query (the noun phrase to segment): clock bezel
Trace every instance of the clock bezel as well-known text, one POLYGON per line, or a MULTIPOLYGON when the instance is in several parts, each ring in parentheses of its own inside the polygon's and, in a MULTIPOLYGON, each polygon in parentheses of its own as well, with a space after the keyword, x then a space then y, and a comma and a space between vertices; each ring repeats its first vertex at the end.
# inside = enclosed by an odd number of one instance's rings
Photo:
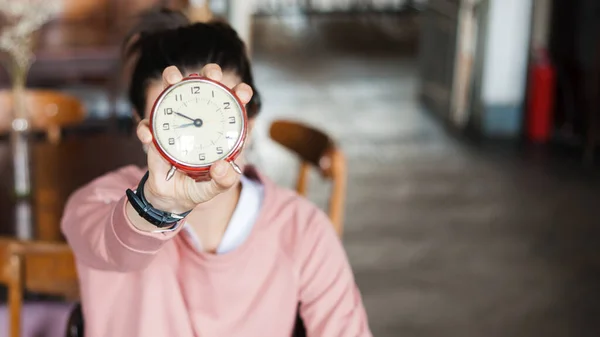
POLYGON ((202 76, 192 74, 184 78, 179 82, 167 87, 163 90, 154 103, 151 112, 149 121, 150 129, 153 139, 153 143, 163 158, 178 169, 184 172, 194 174, 201 173, 209 171, 214 162, 203 164, 194 165, 182 162, 169 154, 162 146, 155 136, 156 132, 154 121, 157 110, 163 100, 170 92, 183 85, 187 85, 191 82, 200 82, 212 85, 222 89, 229 95, 238 106, 242 115, 242 124, 241 133, 235 145, 231 148, 229 152, 219 160, 225 160, 229 162, 235 160, 243 148, 247 134, 247 113, 245 107, 234 92, 226 86, 218 82, 202 76))

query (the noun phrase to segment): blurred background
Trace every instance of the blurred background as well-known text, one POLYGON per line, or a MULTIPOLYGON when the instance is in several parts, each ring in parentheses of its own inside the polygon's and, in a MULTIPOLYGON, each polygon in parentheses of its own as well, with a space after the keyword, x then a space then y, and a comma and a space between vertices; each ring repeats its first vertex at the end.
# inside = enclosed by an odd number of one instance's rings
MULTIPOLYGON (((10 55, 22 55, 0 40, 5 62, 0 77, 0 193, 0 283, 4 284, 0 301, 0 336, 63 336, 72 303, 78 299, 72 258, 58 228, 65 200, 73 190, 104 173, 130 163, 144 165, 144 155, 132 134, 131 110, 125 96, 119 56, 120 42, 138 12, 157 4, 183 10, 195 21, 224 18, 238 30, 251 52, 256 82, 265 102, 254 131, 250 159, 265 174, 282 185, 308 192, 307 196, 329 212, 340 233, 368 312, 372 331, 377 337, 410 336, 598 336, 600 329, 596 319, 600 313, 600 182, 596 155, 600 128, 600 1, 594 0, 319 0, 61 0, 30 40, 33 52, 31 67, 15 65, 10 55), (25 97, 20 109, 15 97, 25 97)), ((5 19, 2 33, 10 31, 11 21, 5 19)))

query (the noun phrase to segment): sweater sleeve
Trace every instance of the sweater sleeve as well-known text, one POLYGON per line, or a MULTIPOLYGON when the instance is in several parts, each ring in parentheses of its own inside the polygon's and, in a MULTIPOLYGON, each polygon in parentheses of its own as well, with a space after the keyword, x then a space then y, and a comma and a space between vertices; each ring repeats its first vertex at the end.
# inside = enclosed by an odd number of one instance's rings
POLYGON ((343 247, 331 223, 324 213, 319 210, 315 210, 303 232, 299 249, 300 265, 300 313, 307 331, 308 337, 372 337, 368 324, 367 317, 358 288, 355 283, 353 274, 343 247))
POLYGON ((99 178, 72 194, 66 205, 61 223, 61 228, 78 261, 83 264, 95 269, 126 272, 143 269, 147 266, 165 243, 176 235, 182 226, 170 232, 154 233, 141 231, 134 227, 127 217, 126 211, 127 199, 125 195, 126 188, 135 188, 142 176, 138 169, 131 166, 108 174, 99 178))

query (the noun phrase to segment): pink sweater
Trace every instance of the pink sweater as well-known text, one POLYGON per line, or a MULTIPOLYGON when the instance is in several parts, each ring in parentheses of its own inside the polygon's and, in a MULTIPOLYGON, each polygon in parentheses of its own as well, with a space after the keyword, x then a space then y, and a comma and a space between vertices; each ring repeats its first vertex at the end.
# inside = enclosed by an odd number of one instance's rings
POLYGON ((62 230, 76 255, 85 321, 86 337, 283 337, 291 335, 300 302, 300 313, 310 337, 371 337, 364 308, 342 245, 326 215, 310 203, 293 192, 279 188, 263 176, 256 177, 264 186, 264 199, 261 211, 248 239, 234 251, 221 255, 202 253, 195 249, 189 238, 178 231, 156 234, 139 231, 129 221, 125 212, 125 189, 135 187, 144 173, 137 167, 129 166, 99 178, 74 193, 67 204, 62 223, 62 230))

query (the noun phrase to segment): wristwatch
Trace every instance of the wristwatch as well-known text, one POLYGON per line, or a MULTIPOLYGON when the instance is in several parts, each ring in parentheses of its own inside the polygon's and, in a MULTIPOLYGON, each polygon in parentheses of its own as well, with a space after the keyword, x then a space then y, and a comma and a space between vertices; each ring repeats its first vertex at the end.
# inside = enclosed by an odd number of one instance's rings
POLYGON ((162 211, 155 208, 147 201, 144 195, 144 186, 149 176, 149 172, 146 173, 141 180, 136 190, 127 189, 126 194, 129 201, 132 206, 140 216, 152 224, 159 228, 169 228, 175 225, 189 214, 192 210, 179 214, 162 211))

